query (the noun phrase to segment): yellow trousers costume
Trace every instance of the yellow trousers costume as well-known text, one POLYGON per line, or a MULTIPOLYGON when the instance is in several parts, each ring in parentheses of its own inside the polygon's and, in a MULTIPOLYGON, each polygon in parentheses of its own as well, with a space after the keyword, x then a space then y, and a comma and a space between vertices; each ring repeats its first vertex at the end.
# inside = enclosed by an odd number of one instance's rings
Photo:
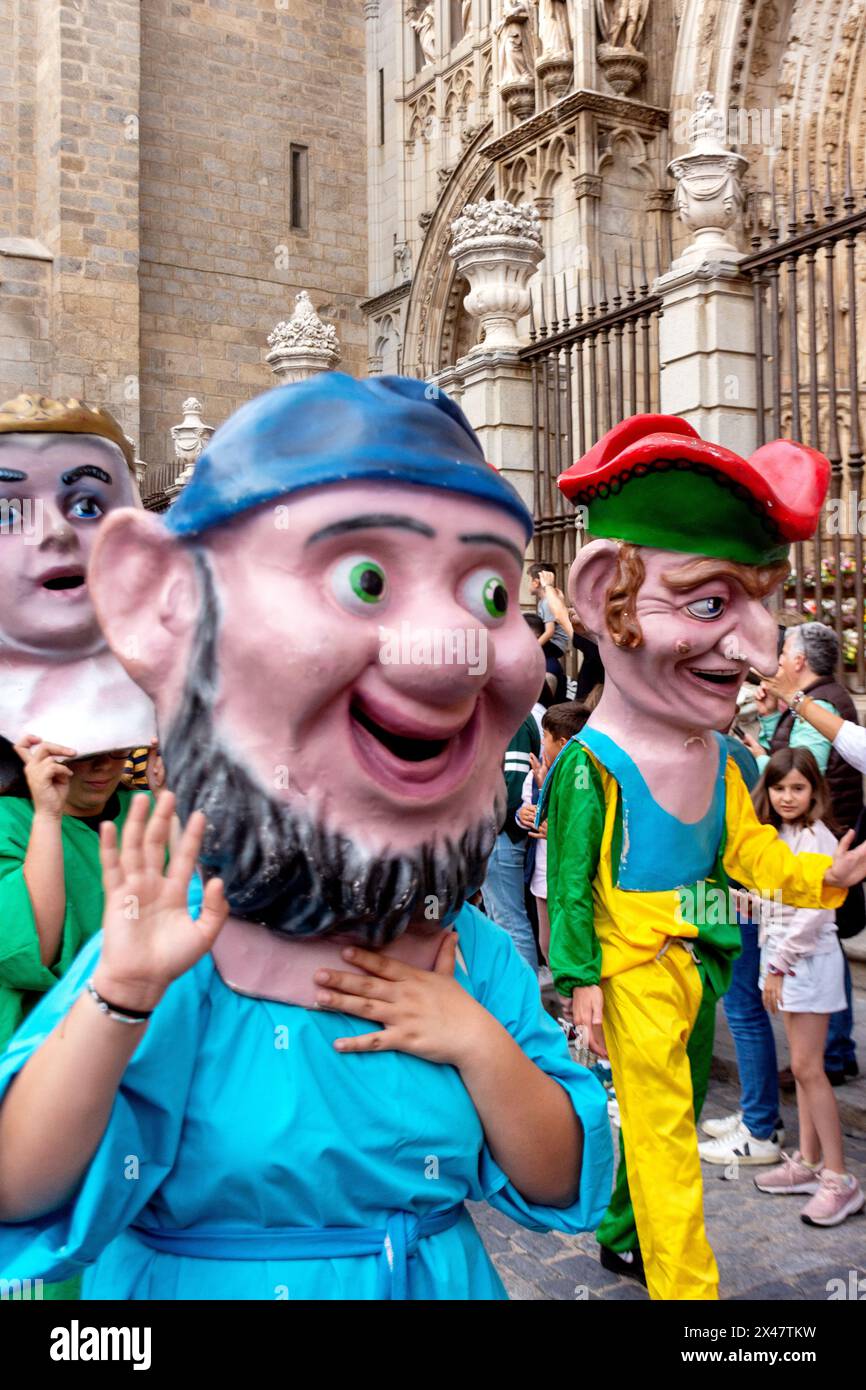
POLYGON ((604 1031, 615 1080, 635 1218, 650 1296, 655 1299, 715 1299, 718 1295, 718 1269, 704 1229, 701 1171, 696 1142, 691 1074, 686 1049, 703 995, 697 966, 685 946, 675 941, 662 956, 604 980, 604 1031))
POLYGON ((698 829, 680 822, 678 845, 671 817, 659 816, 627 755, 588 725, 558 756, 543 787, 540 814, 548 817, 548 905, 551 922, 551 967, 558 992, 569 997, 575 988, 600 984, 604 995, 604 1028, 618 1102, 635 1219, 650 1295, 659 1299, 717 1299, 719 1273, 704 1230, 702 1184, 687 1045, 701 1003, 702 980, 691 950, 697 950, 717 997, 727 989, 731 961, 739 952, 739 930, 728 900, 728 877, 767 897, 778 890, 786 904, 837 907, 845 892, 822 886, 830 857, 811 854, 793 855, 771 827, 759 823, 742 777, 721 743, 714 828, 699 879, 688 842, 698 829), (642 886, 663 878, 687 888, 642 886))

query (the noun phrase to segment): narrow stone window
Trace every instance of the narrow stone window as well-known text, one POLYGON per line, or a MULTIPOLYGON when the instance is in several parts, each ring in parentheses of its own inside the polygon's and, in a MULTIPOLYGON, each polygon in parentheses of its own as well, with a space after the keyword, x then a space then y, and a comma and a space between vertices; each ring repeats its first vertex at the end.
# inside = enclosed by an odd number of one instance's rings
POLYGON ((378 132, 379 138, 378 142, 380 146, 385 145, 385 92, 384 69, 380 68, 378 72, 378 132))
POLYGON ((291 229, 295 231, 307 231, 309 226, 309 195, 308 150, 306 146, 292 145, 290 149, 290 195, 291 229))

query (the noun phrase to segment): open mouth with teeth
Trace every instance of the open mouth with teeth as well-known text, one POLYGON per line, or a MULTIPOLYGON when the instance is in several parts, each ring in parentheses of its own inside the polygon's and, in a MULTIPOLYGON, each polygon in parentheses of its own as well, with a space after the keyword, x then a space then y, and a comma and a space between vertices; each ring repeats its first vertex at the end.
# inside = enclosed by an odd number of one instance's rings
POLYGON ((727 688, 740 685, 743 673, 739 670, 729 670, 688 668, 690 674, 697 679, 707 684, 720 687, 727 688))

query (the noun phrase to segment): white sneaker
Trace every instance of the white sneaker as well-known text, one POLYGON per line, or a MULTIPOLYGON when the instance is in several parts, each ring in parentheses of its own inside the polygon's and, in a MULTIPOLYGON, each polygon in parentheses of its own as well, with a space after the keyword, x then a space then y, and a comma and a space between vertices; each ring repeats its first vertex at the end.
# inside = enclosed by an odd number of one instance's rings
POLYGON ((719 1137, 698 1143, 698 1151, 701 1159, 706 1162, 723 1165, 738 1163, 746 1165, 771 1165, 781 1161, 781 1146, 775 1134, 764 1140, 754 1137, 744 1124, 740 1123, 738 1127, 719 1137))
POLYGON ((737 1111, 736 1113, 715 1119, 706 1120, 701 1122, 700 1127, 703 1132, 713 1138, 720 1138, 737 1129, 742 1121, 743 1111, 737 1111))
MULTIPOLYGON (((745 1129, 743 1122, 743 1112, 739 1111, 734 1114, 701 1122, 700 1127, 706 1134, 715 1139, 726 1137, 741 1128, 745 1129)), ((780 1123, 771 1136, 780 1146, 785 1142, 785 1127, 780 1123)))

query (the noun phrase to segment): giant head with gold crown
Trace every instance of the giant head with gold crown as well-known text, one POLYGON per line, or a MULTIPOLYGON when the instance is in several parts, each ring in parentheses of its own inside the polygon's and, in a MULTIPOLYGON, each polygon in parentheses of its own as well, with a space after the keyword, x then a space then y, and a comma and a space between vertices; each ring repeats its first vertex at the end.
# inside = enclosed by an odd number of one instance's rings
POLYGON ((105 643, 90 596, 86 572, 93 544, 105 517, 117 508, 140 505, 135 479, 133 451, 117 420, 106 410, 75 399, 60 400, 24 393, 0 406, 0 735, 13 744, 29 734, 45 741, 70 746, 81 755, 146 743, 156 730, 152 702, 131 682, 105 643))

